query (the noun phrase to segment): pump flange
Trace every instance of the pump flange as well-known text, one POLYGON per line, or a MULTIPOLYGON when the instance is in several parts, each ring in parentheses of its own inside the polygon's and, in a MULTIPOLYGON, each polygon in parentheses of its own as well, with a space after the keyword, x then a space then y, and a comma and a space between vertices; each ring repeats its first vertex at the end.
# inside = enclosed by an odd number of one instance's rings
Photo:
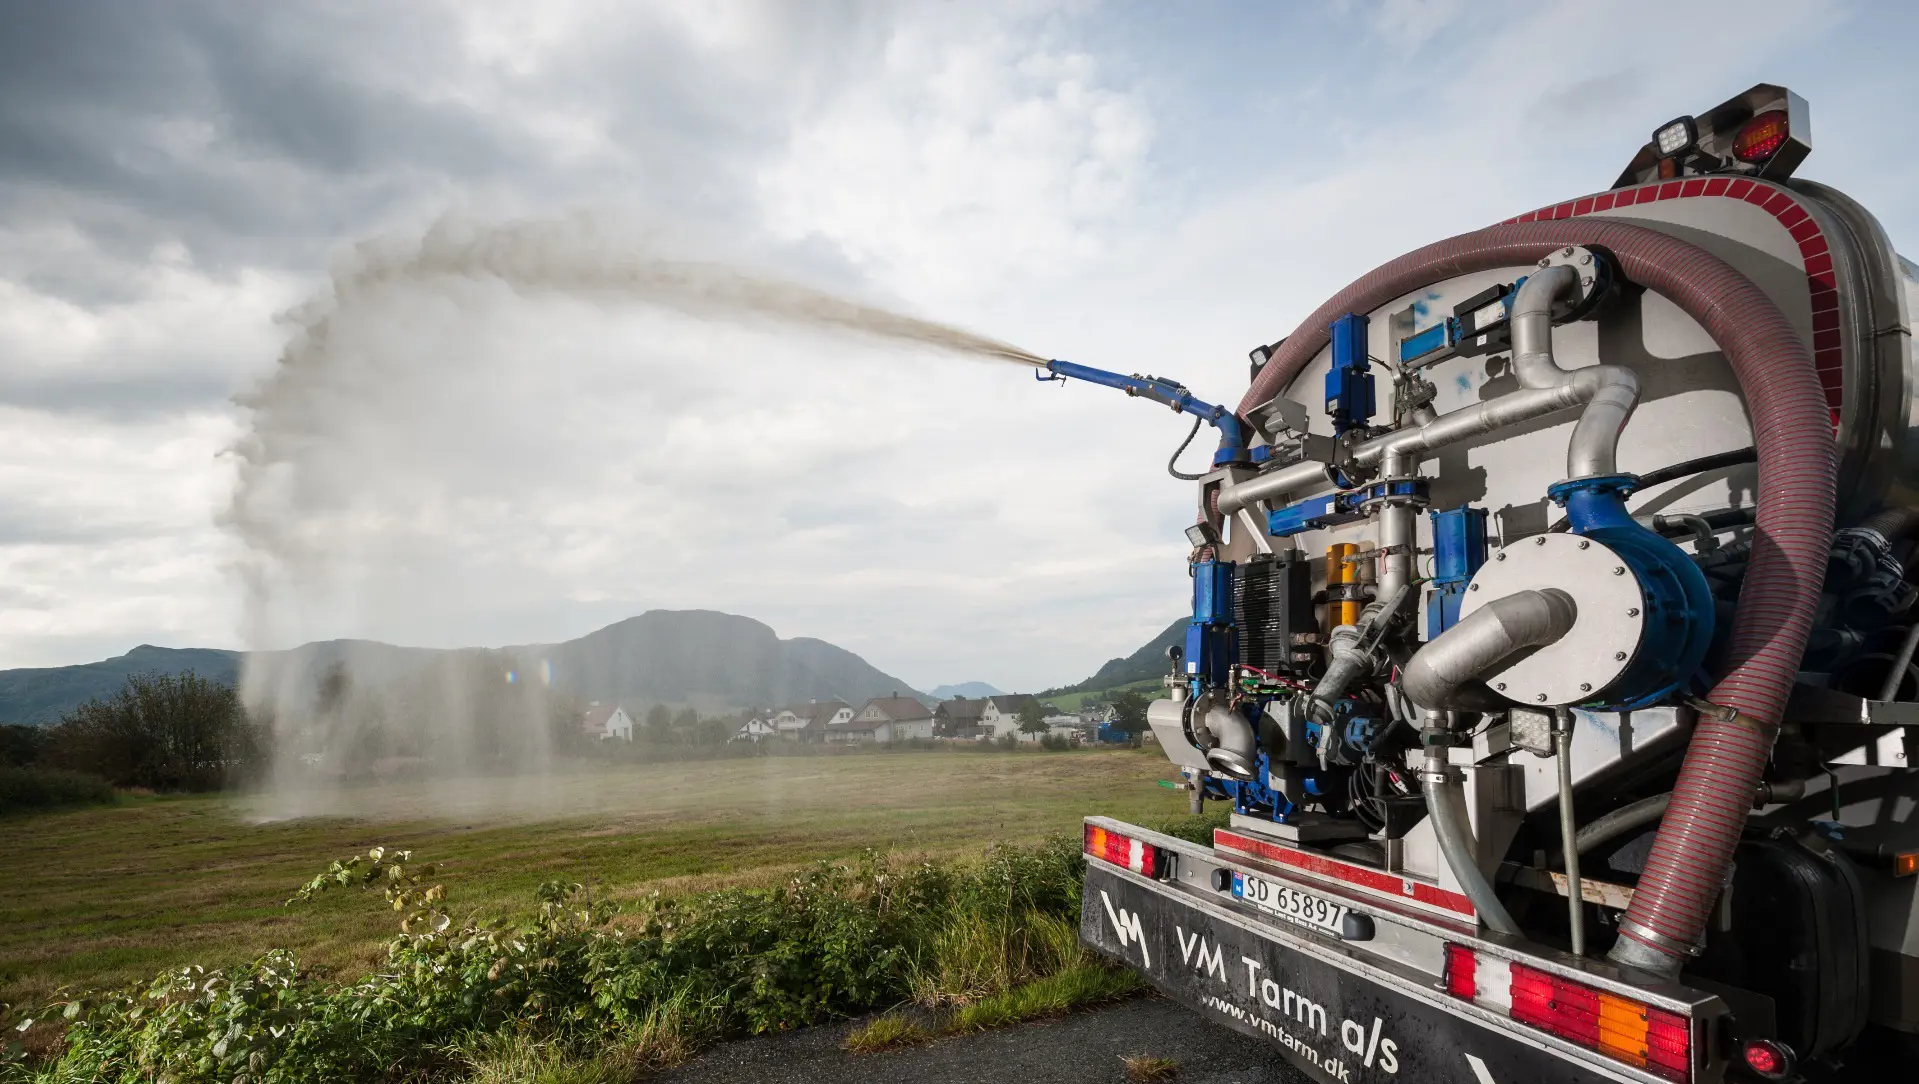
POLYGON ((1554 587, 1572 597, 1578 615, 1567 635, 1484 674, 1482 679, 1497 693, 1520 704, 1558 706, 1592 702, 1628 670, 1643 638, 1646 606, 1638 581, 1624 558, 1602 542, 1568 534, 1539 534, 1520 540, 1494 554, 1473 577, 1459 609, 1461 619, 1494 600, 1525 590, 1554 587))

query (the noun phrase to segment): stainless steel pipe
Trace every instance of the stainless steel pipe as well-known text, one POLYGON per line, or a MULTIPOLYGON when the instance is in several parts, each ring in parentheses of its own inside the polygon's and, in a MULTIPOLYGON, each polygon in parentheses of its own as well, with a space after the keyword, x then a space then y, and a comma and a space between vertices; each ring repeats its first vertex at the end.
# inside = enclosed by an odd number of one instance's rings
POLYGON ((1579 285, 1578 271, 1567 265, 1554 265, 1533 271, 1515 293, 1510 316, 1513 373, 1523 388, 1539 389, 1559 387, 1586 373, 1595 386, 1568 445, 1567 478, 1578 478, 1617 473, 1617 449, 1621 433, 1636 407, 1639 391, 1636 375, 1626 367, 1602 365, 1567 371, 1557 364, 1552 349, 1552 305, 1559 296, 1573 293, 1579 285))
POLYGON ((1553 643, 1570 631, 1577 617, 1577 608, 1571 596, 1555 587, 1517 592, 1494 601, 1468 615, 1418 651, 1404 669, 1401 679, 1401 691, 1422 709, 1443 710, 1453 706, 1460 691, 1498 663, 1522 649, 1553 643))

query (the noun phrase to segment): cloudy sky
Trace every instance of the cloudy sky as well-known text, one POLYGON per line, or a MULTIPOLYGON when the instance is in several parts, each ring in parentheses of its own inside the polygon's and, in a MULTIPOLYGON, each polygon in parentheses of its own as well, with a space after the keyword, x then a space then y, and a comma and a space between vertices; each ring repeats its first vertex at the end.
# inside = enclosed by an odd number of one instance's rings
POLYGON ((0 667, 88 662, 138 645, 270 646, 339 635, 443 646, 564 639, 650 607, 723 609, 846 646, 919 687, 973 678, 1021 689, 1073 680, 1138 644, 1184 608, 1189 489, 1164 475, 1181 421, 1098 388, 1038 386, 1020 369, 757 321, 691 318, 613 291, 546 290, 477 275, 403 284, 340 300, 330 286, 434 237, 531 239, 543 268, 654 250, 757 268, 1106 368, 1163 372, 1230 404, 1243 388, 1245 349, 1280 336, 1338 286, 1406 248, 1608 184, 1655 124, 1767 80, 1791 85, 1812 103, 1814 156, 1802 172, 1858 196, 1909 250, 1916 246, 1913 6, 1792 2, 1562 4, 1393 0, 1319 4, 611 2, 286 4, 4 1, 0 20, 0 667), (274 379, 290 339, 321 320, 328 333, 313 371, 274 379), (237 448, 269 461, 236 520, 237 448), (270 433, 246 405, 266 386, 279 407, 270 433))

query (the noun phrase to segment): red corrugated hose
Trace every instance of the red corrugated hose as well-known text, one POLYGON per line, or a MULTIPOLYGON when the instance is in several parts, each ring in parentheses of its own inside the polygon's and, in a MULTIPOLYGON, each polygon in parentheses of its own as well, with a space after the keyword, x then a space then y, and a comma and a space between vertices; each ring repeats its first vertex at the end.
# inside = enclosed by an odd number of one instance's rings
POLYGON ((1385 263, 1328 300, 1276 349, 1240 404, 1241 415, 1280 394, 1327 342, 1331 321, 1350 312, 1367 313, 1405 294, 1455 276, 1533 264, 1556 248, 1571 245, 1602 247, 1616 257, 1626 278, 1669 299, 1705 328, 1724 353, 1741 385, 1758 451, 1757 517, 1751 557, 1730 636, 1729 668, 1708 695, 1725 713, 1702 715, 1685 757, 1671 802, 1622 925, 1614 960, 1671 977, 1698 943, 1720 892, 1803 654, 1822 585, 1836 508, 1836 456, 1825 398, 1806 343, 1769 297, 1736 269, 1694 245, 1643 227, 1585 219, 1500 225, 1435 243, 1385 263))

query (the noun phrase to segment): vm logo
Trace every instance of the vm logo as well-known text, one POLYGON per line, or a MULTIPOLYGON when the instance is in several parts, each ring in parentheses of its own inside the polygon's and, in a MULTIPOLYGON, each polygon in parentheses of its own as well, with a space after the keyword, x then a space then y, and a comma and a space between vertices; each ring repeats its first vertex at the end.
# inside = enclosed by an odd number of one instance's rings
POLYGON ((1150 959, 1144 936, 1140 915, 1136 913, 1130 913, 1124 908, 1115 908, 1106 891, 1101 889, 1102 902, 1119 944, 1123 948, 1131 944, 1137 944, 1141 955, 1143 967, 1150 969, 1150 959))

